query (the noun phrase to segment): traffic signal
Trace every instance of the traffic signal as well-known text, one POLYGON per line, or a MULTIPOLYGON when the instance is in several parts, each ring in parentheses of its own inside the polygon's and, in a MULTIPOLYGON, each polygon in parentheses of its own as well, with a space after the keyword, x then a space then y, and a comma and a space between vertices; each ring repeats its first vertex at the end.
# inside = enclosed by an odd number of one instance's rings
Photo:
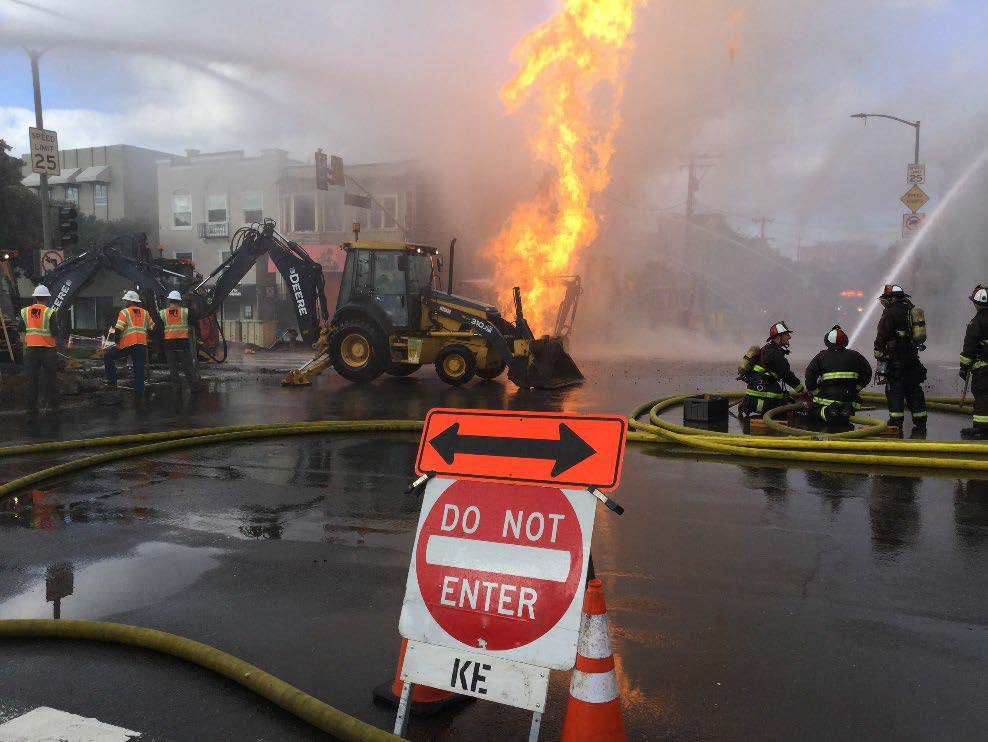
POLYGON ((328 190, 329 180, 329 175, 328 156, 319 148, 315 154, 316 176, 316 188, 319 190, 328 190))
POLYGON ((61 246, 64 246, 78 243, 79 239, 78 232, 77 210, 73 207, 58 207, 58 241, 61 246))
POLYGON ((341 186, 345 186, 345 179, 344 164, 342 158, 334 155, 330 159, 329 177, 328 181, 329 185, 341 186))

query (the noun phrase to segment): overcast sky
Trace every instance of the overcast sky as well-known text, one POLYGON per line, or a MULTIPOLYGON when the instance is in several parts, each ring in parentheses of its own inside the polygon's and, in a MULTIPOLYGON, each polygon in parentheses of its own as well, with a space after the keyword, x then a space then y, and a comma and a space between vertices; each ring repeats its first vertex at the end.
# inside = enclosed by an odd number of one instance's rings
MULTIPOLYGON (((24 43, 50 48, 41 62, 47 127, 57 129, 62 148, 125 143, 169 151, 283 147, 304 159, 319 145, 354 162, 417 158, 433 163, 471 200, 470 220, 485 210, 484 229, 499 221, 538 175, 524 149, 525 112, 507 117, 497 98, 498 85, 512 75, 508 52, 524 33, 551 15, 558 3, 542 0, 399 1, 246 3, 229 0, 172 0, 166 4, 125 1, 0 0, 0 135, 22 152, 33 117, 30 75, 24 43)), ((736 226, 755 231, 747 216, 775 217, 768 230, 782 248, 798 236, 808 241, 859 234, 891 240, 899 225, 905 165, 912 157, 912 129, 877 119, 865 126, 847 116, 860 110, 922 120, 922 158, 929 166, 928 191, 935 201, 988 143, 988 109, 985 80, 988 69, 988 4, 978 0, 692 0, 651 0, 640 13, 611 185, 604 218, 648 221, 650 210, 676 206, 685 195, 684 157, 694 151, 719 155, 718 166, 706 174, 700 196, 704 208, 732 212, 736 226)))

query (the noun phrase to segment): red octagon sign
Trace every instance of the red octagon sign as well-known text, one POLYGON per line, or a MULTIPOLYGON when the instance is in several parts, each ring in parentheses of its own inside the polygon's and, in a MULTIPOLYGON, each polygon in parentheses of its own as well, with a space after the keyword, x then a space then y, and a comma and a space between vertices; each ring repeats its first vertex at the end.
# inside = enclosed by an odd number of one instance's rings
POLYGON ((457 480, 439 496, 422 523, 414 555, 418 587, 427 610, 443 630, 462 644, 492 651, 516 649, 539 639, 557 624, 570 607, 582 581, 584 539, 579 520, 568 498, 561 490, 549 487, 457 480))

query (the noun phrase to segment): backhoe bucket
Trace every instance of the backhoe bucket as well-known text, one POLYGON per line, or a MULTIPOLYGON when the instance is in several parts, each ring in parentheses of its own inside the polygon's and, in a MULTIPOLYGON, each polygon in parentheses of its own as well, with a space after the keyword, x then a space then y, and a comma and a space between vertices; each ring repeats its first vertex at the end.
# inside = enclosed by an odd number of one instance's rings
POLYGON ((521 388, 551 389, 580 383, 585 378, 565 348, 561 339, 557 337, 545 336, 539 339, 515 341, 516 355, 509 367, 509 379, 521 388))

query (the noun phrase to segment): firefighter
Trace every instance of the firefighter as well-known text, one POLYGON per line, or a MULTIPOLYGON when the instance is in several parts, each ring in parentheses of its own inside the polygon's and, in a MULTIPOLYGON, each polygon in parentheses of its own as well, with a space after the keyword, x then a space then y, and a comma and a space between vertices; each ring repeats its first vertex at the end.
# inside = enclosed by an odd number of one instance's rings
POLYGON ((116 359, 129 357, 134 369, 134 397, 139 403, 143 398, 148 338, 150 331, 155 327, 155 323, 149 314, 141 305, 141 300, 136 291, 130 290, 123 295, 124 307, 119 313, 115 324, 108 333, 104 359, 106 382, 109 386, 116 386, 117 378, 116 359))
POLYGON ((976 314, 968 324, 960 357, 960 376, 966 383, 970 382, 972 392, 974 396, 973 425, 960 431, 963 438, 988 439, 988 287, 979 284, 972 293, 970 298, 977 308, 976 314))
POLYGON ((56 374, 58 366, 58 358, 56 350, 56 311, 50 308, 51 294, 47 286, 39 284, 33 291, 34 304, 21 309, 19 329, 25 333, 24 350, 24 370, 28 377, 27 394, 27 408, 29 414, 36 414, 38 410, 40 377, 44 375, 44 395, 47 403, 53 412, 58 412, 60 407, 56 389, 56 374))
POLYGON ((826 349, 817 354, 807 367, 805 375, 805 387, 813 392, 814 415, 828 424, 847 424, 849 419, 860 406, 859 397, 860 391, 870 383, 872 376, 872 369, 868 361, 857 351, 848 349, 848 336, 839 325, 835 325, 824 337, 826 349))
POLYGON ((172 383, 179 387, 181 383, 179 373, 180 366, 188 382, 191 391, 196 392, 200 389, 199 379, 192 356, 190 341, 190 316, 189 309, 183 307, 181 294, 177 291, 171 291, 167 297, 169 305, 158 312, 163 326, 163 349, 172 383))
POLYGON ((771 326, 768 340, 752 363, 747 378, 748 385, 742 405, 741 412, 750 417, 760 417, 766 412, 788 402, 784 386, 787 385, 807 402, 810 398, 803 385, 792 371, 786 357, 789 353, 789 345, 792 332, 784 322, 778 322, 771 326))
POLYGON ((908 294, 897 284, 887 284, 879 300, 884 308, 879 324, 874 344, 874 353, 878 363, 875 377, 877 384, 885 384, 890 426, 902 427, 907 406, 911 413, 915 431, 922 432, 927 428, 927 412, 924 393, 921 384, 926 380, 927 370, 919 360, 919 350, 924 347, 914 342, 914 330, 913 305, 908 294))

